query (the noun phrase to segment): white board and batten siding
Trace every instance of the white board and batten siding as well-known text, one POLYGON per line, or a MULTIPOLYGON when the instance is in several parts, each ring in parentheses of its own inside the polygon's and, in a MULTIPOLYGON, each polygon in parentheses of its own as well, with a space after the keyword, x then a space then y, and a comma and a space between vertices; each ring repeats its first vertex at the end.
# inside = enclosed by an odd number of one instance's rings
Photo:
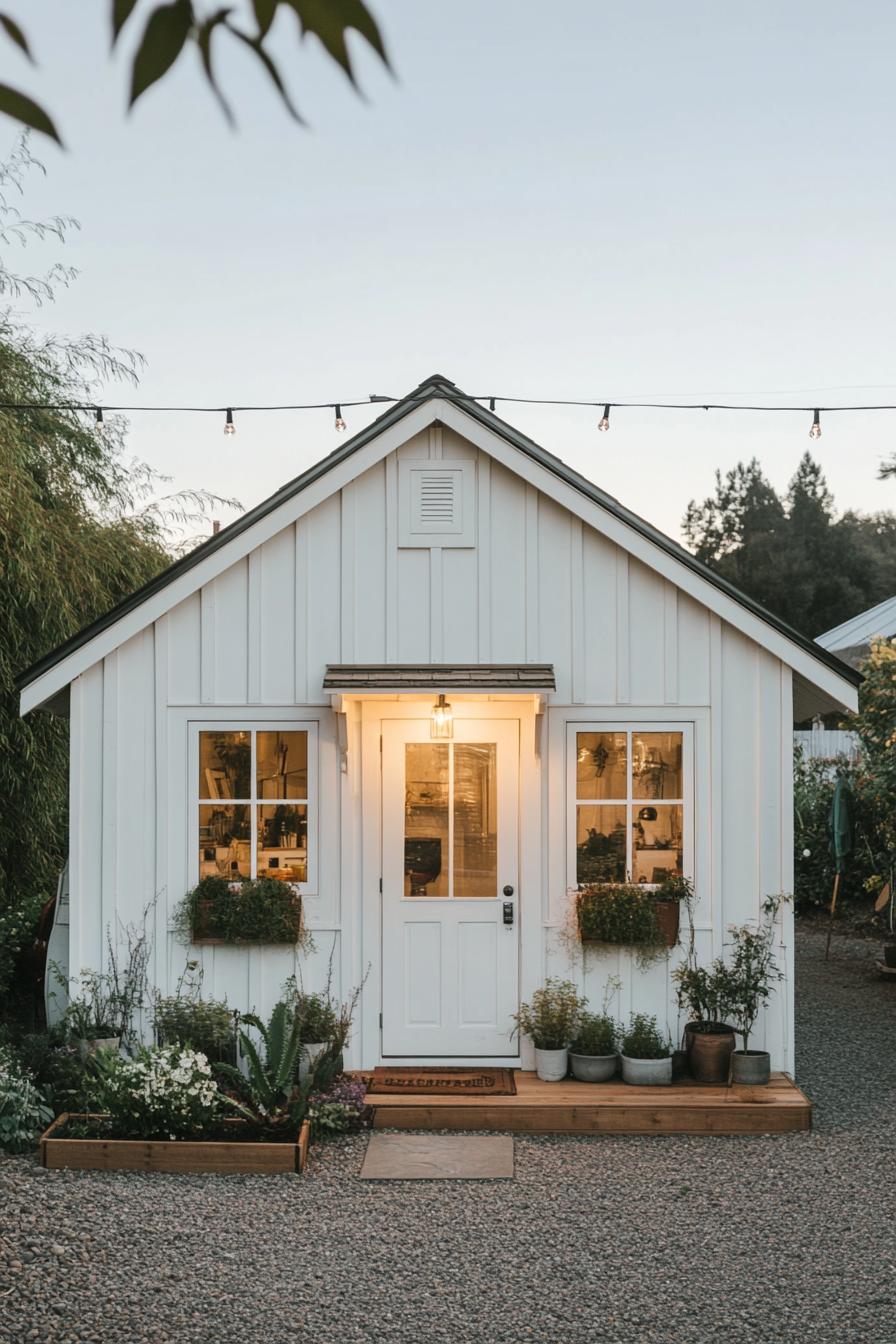
MULTIPOLYGON (((449 428, 427 428, 288 525, 79 676, 72 685, 71 969, 101 964, 105 926, 135 920, 153 906, 153 981, 170 993, 189 955, 202 959, 205 991, 241 1008, 270 1009, 286 976, 300 969, 306 987, 321 988, 333 949, 334 990, 344 995, 373 966, 365 997, 365 1041, 374 1039, 369 1017, 378 1010, 377 949, 365 940, 363 858, 371 838, 362 834, 361 708, 349 704, 348 770, 341 769, 336 720, 322 682, 327 663, 551 663, 557 679, 535 739, 524 823, 533 861, 520 892, 520 920, 529 933, 538 925, 537 954, 523 958, 521 992, 525 998, 547 973, 581 978, 594 1007, 610 972, 624 980, 621 1014, 644 1009, 678 1032, 670 972, 679 954, 642 972, 625 953, 573 963, 555 934, 565 918, 571 881, 567 743, 571 724, 683 724, 693 737, 693 867, 699 895, 698 946, 705 958, 720 953, 727 925, 756 917, 762 895, 791 888, 791 668, 615 543, 449 428), (291 950, 204 947, 188 954, 169 931, 169 911, 196 879, 188 744, 191 724, 307 723, 316 727, 318 795, 310 804, 318 860, 315 886, 305 896, 316 952, 298 966, 291 950), (398 483, 403 459, 472 463, 475 489, 475 546, 401 546, 398 483)), ((792 1069, 792 924, 786 916, 782 933, 789 980, 761 1027, 776 1066, 792 1069)))

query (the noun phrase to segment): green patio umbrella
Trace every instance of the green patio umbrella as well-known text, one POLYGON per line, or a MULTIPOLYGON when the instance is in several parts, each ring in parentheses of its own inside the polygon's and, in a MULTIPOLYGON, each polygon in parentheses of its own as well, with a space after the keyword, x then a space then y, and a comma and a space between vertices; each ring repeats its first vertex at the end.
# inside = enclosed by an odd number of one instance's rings
POLYGON ((825 958, 828 959, 834 917, 841 878, 846 869, 848 860, 854 848, 855 838, 854 809, 853 797, 849 787, 841 774, 837 780, 832 800, 828 824, 830 844, 830 852, 835 862, 835 873, 825 958))

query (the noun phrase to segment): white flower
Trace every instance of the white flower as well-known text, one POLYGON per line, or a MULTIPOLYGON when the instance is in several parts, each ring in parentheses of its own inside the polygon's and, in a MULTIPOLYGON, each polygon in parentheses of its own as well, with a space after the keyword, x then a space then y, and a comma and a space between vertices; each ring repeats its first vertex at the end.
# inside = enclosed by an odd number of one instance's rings
POLYGON ((811 850, 805 847, 802 852, 802 857, 807 858, 811 856, 811 850))

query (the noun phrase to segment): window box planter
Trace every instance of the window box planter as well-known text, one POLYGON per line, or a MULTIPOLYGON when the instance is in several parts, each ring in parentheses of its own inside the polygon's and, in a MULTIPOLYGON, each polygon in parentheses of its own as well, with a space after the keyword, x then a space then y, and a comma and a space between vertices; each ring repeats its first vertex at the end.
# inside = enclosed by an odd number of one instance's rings
MULTIPOLYGON (((155 1171, 169 1173, 270 1174, 301 1173, 306 1165, 310 1134, 310 1121, 304 1121, 295 1142, 258 1142, 236 1137, 231 1141, 176 1140, 172 1141, 65 1138, 65 1130, 69 1121, 102 1118, 64 1113, 53 1122, 40 1139, 41 1165, 51 1169, 155 1171)), ((241 1132, 242 1120, 227 1121, 233 1127, 235 1136, 241 1132)))
POLYGON ((675 946, 678 940, 680 920, 680 901, 658 899, 653 890, 637 884, 594 883, 583 886, 575 893, 577 925, 582 944, 598 944, 633 947, 648 950, 675 946))
POLYGON ((174 912, 174 929, 181 941, 188 944, 262 945, 308 945, 308 936, 304 929, 302 896, 289 883, 270 877, 232 881, 218 877, 206 877, 184 897, 174 912))

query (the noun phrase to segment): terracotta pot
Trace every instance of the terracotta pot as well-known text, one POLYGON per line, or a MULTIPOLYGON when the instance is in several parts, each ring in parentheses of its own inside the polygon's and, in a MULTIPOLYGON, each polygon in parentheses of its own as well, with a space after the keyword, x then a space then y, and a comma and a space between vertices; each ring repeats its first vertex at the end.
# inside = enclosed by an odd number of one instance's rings
POLYGON ((729 1078, 731 1057, 735 1044, 735 1036, 733 1030, 729 1028, 724 1030, 707 1031, 693 1030, 689 1035, 689 1060, 692 1076, 698 1083, 722 1085, 727 1084, 729 1078))
POLYGON ((883 951, 884 964, 889 968, 896 969, 896 942, 884 944, 883 951))
POLYGON ((656 900, 655 906, 657 921, 660 932, 667 946, 674 947, 678 941, 680 917, 680 901, 656 900))

